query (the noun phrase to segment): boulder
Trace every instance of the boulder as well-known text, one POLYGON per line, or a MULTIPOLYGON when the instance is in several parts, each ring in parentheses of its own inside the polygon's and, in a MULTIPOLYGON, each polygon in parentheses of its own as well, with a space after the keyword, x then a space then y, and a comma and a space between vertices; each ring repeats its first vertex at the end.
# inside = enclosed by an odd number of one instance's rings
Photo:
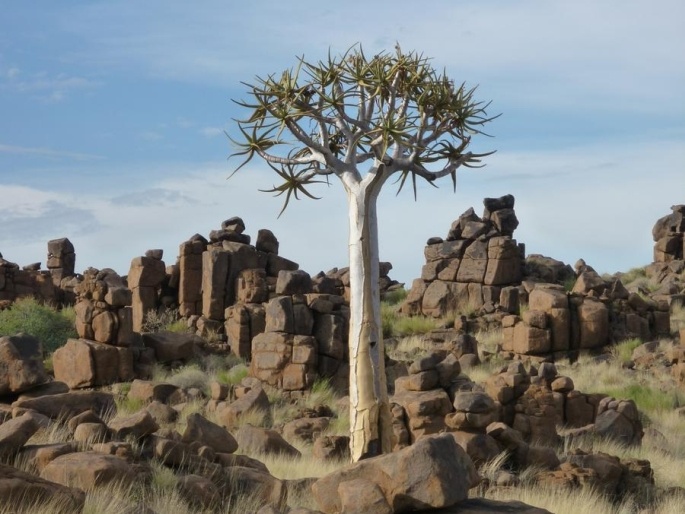
POLYGON ((142 410, 132 415, 124 418, 116 418, 110 422, 108 426, 115 438, 123 440, 128 437, 132 437, 135 439, 140 439, 157 431, 159 427, 157 423, 148 410, 142 410))
POLYGON ((219 490, 215 484, 208 478, 193 474, 180 477, 177 483, 177 488, 181 495, 191 504, 203 508, 209 508, 218 507, 221 502, 221 495, 219 490))
POLYGON ((39 426, 33 418, 28 414, 23 415, 0 424, 0 458, 4 458, 16 454, 22 447, 33 435, 38 430, 39 426))
POLYGON ((87 410, 91 410, 100 416, 116 413, 116 405, 112 394, 103 392, 93 391, 75 391, 67 393, 59 394, 41 397, 23 399, 15 401, 12 405, 13 407, 34 410, 52 419, 57 419, 61 417, 70 418, 87 410))
POLYGON ((194 413, 189 415, 186 421, 186 429, 183 434, 182 441, 186 443, 196 442, 211 447, 215 452, 220 453, 231 454, 237 450, 238 444, 235 438, 226 430, 220 426, 208 420, 198 413, 194 413))
MULTIPOLYGON (((183 333, 177 333, 164 331, 143 334, 143 341, 145 346, 153 348, 158 361, 164 363, 176 361, 186 361, 194 357, 198 344, 202 344, 202 339, 193 334, 183 333)), ((223 317, 223 309, 221 315, 223 317)))
MULTIPOLYGON (((336 514, 344 511, 344 505, 352 501, 352 488, 343 483, 350 482, 360 484, 359 480, 376 486, 393 513, 402 513, 420 509, 437 508, 453 505, 467 498, 469 489, 477 482, 477 474, 469 457, 449 433, 436 436, 423 438, 413 445, 399 451, 354 463, 321 478, 313 484, 312 491, 319 508, 326 514, 336 514)), ((367 497, 376 498, 377 504, 383 505, 374 487, 365 486, 367 497)))
POLYGON ((242 452, 262 454, 281 454, 292 457, 301 457, 300 452, 286 441, 279 433, 271 429, 267 429, 246 424, 241 427, 236 433, 236 438, 238 445, 242 452))
POLYGON ((41 343, 33 337, 24 334, 0 337, 0 396, 19 393, 23 392, 48 381, 48 377, 44 369, 41 343))
POLYGON ((111 345, 83 339, 69 339, 65 345, 54 352, 53 357, 53 365, 56 380, 64 382, 72 389, 110 384, 119 380, 119 352, 117 348, 111 345))
POLYGON ((232 403, 222 402, 218 404, 216 411, 216 417, 220 424, 226 428, 230 428, 234 427, 241 416, 248 412, 261 412, 265 417, 269 410, 270 404, 267 395, 261 388, 254 388, 232 403))
POLYGON ((52 481, 45 480, 7 465, 0 463, 0 496, 4 505, 12 505, 20 512, 24 506, 39 510, 38 506, 42 504, 63 505, 66 512, 80 513, 83 509, 85 500, 85 493, 77 489, 61 485, 52 481))
POLYGON ((48 464, 40 474, 41 478, 64 485, 69 485, 84 490, 88 490, 94 487, 110 483, 125 484, 132 483, 135 479, 135 475, 132 469, 124 460, 119 457, 92 452, 78 452, 59 456, 48 464))

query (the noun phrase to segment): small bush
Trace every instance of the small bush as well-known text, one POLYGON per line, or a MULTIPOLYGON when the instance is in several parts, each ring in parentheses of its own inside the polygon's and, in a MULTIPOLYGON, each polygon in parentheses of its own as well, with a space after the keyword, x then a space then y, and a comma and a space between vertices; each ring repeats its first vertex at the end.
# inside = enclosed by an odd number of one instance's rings
POLYGON ((621 342, 614 346, 611 350, 611 352, 618 361, 622 363, 632 360, 632 355, 635 349, 642 344, 642 340, 638 338, 633 338, 621 342))
POLYGON ((249 369, 245 364, 241 363, 234 366, 227 370, 221 370, 217 372, 216 376, 218 381, 225 384, 232 385, 236 385, 240 383, 248 374, 249 369))
POLYGON ((409 292, 403 288, 401 289, 396 289, 388 292, 383 296, 382 300, 386 303, 392 305, 398 305, 405 300, 409 292))
POLYGON ((73 308, 58 310, 42 303, 31 297, 19 299, 12 304, 10 308, 0 311, 0 336, 17 334, 23 332, 36 338, 42 343, 44 354, 50 354, 65 344, 67 339, 77 337, 74 322, 75 317, 73 308))

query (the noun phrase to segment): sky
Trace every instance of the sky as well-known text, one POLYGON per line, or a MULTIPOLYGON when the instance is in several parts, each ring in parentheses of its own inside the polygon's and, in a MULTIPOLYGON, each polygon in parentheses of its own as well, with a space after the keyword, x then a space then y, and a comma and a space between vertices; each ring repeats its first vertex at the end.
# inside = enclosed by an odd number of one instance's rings
POLYGON ((476 98, 492 102, 488 112, 502 115, 488 126, 491 137, 473 141, 478 150, 498 150, 481 170, 460 169, 456 194, 448 178, 438 189, 420 185, 416 202, 409 188, 399 193, 388 183, 379 200, 380 258, 393 264, 392 278, 408 284, 420 275, 426 239, 446 235, 453 220, 472 205, 480 214, 483 198, 514 194, 520 226, 514 234, 530 254, 542 254, 573 264, 581 258, 600 272, 622 271, 652 262, 651 226, 675 204, 685 204, 685 3, 680 0, 577 0, 405 1, 287 2, 268 0, 250 2, 151 0, 30 2, 1 2, 0 27, 0 251, 5 259, 23 265, 46 260, 47 240, 68 236, 76 248, 76 270, 108 267, 127 275, 131 260, 152 248, 162 248, 167 265, 176 262, 179 244, 197 233, 206 236, 233 215, 242 217, 254 242, 258 229, 270 228, 280 241, 280 254, 312 274, 347 265, 347 213, 343 188, 337 183, 312 191, 323 199, 293 202, 279 219, 282 200, 260 191, 276 184, 275 174, 256 159, 228 180, 239 161, 227 158, 234 150, 224 132, 235 135, 243 111, 233 100, 248 99, 245 82, 293 67, 300 56, 314 62, 360 43, 367 54, 393 49, 397 41, 403 49, 421 52, 457 82, 478 87, 476 98))

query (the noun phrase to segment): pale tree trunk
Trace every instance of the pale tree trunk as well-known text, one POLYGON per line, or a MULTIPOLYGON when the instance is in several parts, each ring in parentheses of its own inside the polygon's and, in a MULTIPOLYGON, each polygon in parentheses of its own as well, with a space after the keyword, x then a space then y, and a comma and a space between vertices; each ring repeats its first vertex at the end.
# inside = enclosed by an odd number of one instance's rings
POLYGON ((385 354, 383 341, 380 307, 378 231, 377 224, 376 201, 381 184, 364 182, 347 187, 349 222, 350 312, 349 340, 350 378, 350 421, 351 439, 350 446, 353 461, 392 451, 392 429, 386 382, 384 360, 385 354))

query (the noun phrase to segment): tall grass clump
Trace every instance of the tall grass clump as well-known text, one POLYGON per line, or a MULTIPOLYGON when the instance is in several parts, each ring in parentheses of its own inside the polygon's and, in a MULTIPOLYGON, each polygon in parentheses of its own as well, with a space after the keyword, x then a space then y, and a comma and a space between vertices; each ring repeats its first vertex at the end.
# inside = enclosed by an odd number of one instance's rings
POLYGON ((179 333, 188 333, 192 331, 188 326, 186 321, 179 318, 179 314, 177 309, 170 309, 167 308, 158 310, 149 310, 145 315, 142 327, 142 332, 156 332, 165 331, 179 333))
POLYGON ((0 311, 0 336, 17 334, 23 332, 41 341, 45 355, 51 353, 65 344, 67 339, 77 337, 74 323, 75 317, 73 308, 66 308, 59 310, 45 304, 32 297, 25 297, 17 300, 7 309, 0 311))
POLYGON ((642 340, 639 338, 632 338, 623 341, 615 345, 611 350, 612 355, 621 363, 627 362, 631 360, 634 350, 642 344, 642 340))
MULTIPOLYGON (((681 329, 685 329, 685 304, 680 300, 674 302, 671 306, 670 317, 670 328, 673 333, 678 333, 681 329)), ((685 343, 685 341, 681 341, 681 345, 685 343)))

